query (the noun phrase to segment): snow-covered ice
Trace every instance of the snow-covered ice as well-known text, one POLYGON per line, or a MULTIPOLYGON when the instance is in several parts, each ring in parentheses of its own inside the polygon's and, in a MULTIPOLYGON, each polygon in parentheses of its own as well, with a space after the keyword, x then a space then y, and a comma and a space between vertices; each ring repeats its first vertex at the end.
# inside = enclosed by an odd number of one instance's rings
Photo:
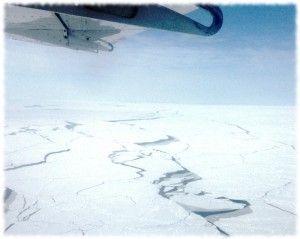
POLYGON ((273 235, 294 235, 296 231, 296 124, 295 107, 280 106, 213 106, 158 104, 107 104, 84 102, 22 102, 9 103, 6 107, 4 176, 5 174, 5 234, 14 235, 273 235))

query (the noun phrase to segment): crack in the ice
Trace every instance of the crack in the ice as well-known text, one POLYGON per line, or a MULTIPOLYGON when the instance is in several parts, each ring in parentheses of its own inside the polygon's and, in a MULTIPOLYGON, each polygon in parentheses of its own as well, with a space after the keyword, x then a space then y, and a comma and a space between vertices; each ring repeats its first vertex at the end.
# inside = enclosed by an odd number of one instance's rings
POLYGON ((87 190, 100 186, 104 184, 104 182, 100 183, 96 185, 91 186, 80 190, 76 192, 76 195, 80 195, 78 194, 80 193, 87 190))
POLYGON ((265 201, 267 200, 265 199, 268 195, 271 192, 277 190, 281 188, 283 188, 291 184, 292 183, 294 182, 292 181, 290 181, 286 183, 285 184, 275 188, 269 190, 261 197, 264 201, 264 203, 275 208, 288 213, 293 215, 297 216, 296 214, 292 212, 281 208, 265 201))
POLYGON ((50 155, 57 154, 70 151, 70 149, 65 149, 67 150, 63 150, 47 153, 44 157, 44 161, 47 162, 47 160, 50 155))
POLYGON ((62 150, 48 153, 44 156, 43 160, 38 162, 25 164, 9 168, 4 169, 4 171, 16 170, 21 168, 34 166, 42 164, 47 163, 48 158, 50 155, 57 154, 70 151, 70 149, 65 149, 67 150, 62 150))
POLYGON ((52 143, 56 143, 55 142, 51 140, 46 136, 39 134, 35 134, 41 137, 42 138, 43 138, 52 143))
POLYGON ((278 146, 273 146, 272 148, 268 148, 266 149, 253 151, 252 153, 248 153, 251 154, 260 153, 261 152, 268 151, 279 148, 278 146))
MULTIPOLYGON (((196 175, 185 168, 181 169, 183 170, 179 170, 174 172, 165 173, 164 176, 160 177, 158 180, 154 180, 153 183, 154 184, 160 184, 161 182, 168 181, 173 178, 180 178, 180 186, 183 187, 187 185, 189 183, 193 181, 197 181, 203 179, 197 175, 196 175)), ((165 187, 179 187, 177 186, 172 186, 168 185, 165 187)), ((164 195, 160 195, 167 198, 170 198, 164 195)), ((166 193, 164 190, 162 192, 166 193)), ((169 192, 171 191, 166 191, 169 192)))
POLYGON ((234 217, 247 214, 252 213, 252 211, 250 207, 251 205, 248 201, 244 200, 231 199, 224 197, 218 197, 214 199, 224 199, 232 202, 234 203, 241 204, 245 205, 241 208, 232 209, 216 210, 210 210, 212 211, 205 210, 199 211, 199 209, 195 211, 193 211, 194 213, 201 216, 206 219, 209 223, 216 227, 216 228, 221 234, 226 236, 230 236, 229 233, 228 233, 215 224, 215 222, 224 217, 226 218, 229 217, 234 217))
MULTIPOLYGON (((211 120, 212 122, 221 123, 235 127, 239 129, 245 133, 247 135, 252 137, 252 139, 258 139, 255 135, 251 134, 251 132, 243 127, 239 125, 230 123, 228 122, 219 122, 215 120, 211 120)), ((235 134, 233 131, 232 134, 235 134)))
POLYGON ((132 201, 134 207, 136 205, 136 201, 134 200, 133 199, 133 198, 127 195, 125 197, 132 201))
MULTIPOLYGON (((134 143, 136 144, 144 147, 149 148, 149 146, 166 145, 175 142, 179 142, 179 141, 176 137, 168 135, 167 136, 166 134, 167 138, 163 138, 155 141, 146 142, 134 143)), ((150 148, 154 151, 159 152, 168 155, 172 156, 170 157, 170 161, 171 160, 181 167, 182 169, 187 170, 174 156, 170 155, 170 153, 158 149, 150 148)), ((182 151, 186 151, 189 147, 189 144, 187 144, 187 147, 182 151)))
POLYGON ((226 236, 230 236, 230 234, 226 232, 218 226, 213 223, 209 221, 208 222, 214 226, 215 226, 215 227, 221 234, 222 235, 226 236))
POLYGON ((79 136, 78 136, 74 138, 65 143, 64 146, 66 147, 73 142, 83 137, 79 136))
POLYGON ((233 126, 237 128, 238 128, 243 131, 247 134, 250 134, 250 131, 238 125, 226 122, 224 122, 225 124, 233 126))
POLYGON ((237 204, 242 204, 243 206, 242 208, 230 209, 226 209, 220 210, 220 209, 208 211, 209 210, 205 210, 199 211, 199 209, 193 212, 201 216, 207 218, 208 221, 213 222, 214 222, 220 219, 223 215, 227 217, 230 217, 231 213, 240 211, 239 212, 239 215, 242 215, 250 213, 251 210, 246 210, 244 209, 248 209, 251 205, 248 201, 244 200, 236 199, 232 199, 225 197, 218 197, 214 199, 218 199, 227 200, 237 204), (244 214, 242 211, 244 210, 244 214))
POLYGON ((23 204, 22 209, 24 209, 27 203, 26 199, 24 195, 22 195, 23 199, 23 204))
POLYGON ((68 121, 64 121, 68 124, 65 125, 65 129, 66 128, 69 130, 73 131, 75 127, 80 126, 78 125, 83 125, 81 124, 68 121))
POLYGON ((188 150, 190 146, 190 144, 186 144, 186 148, 183 149, 183 152, 188 150))
POLYGON ((240 156, 243 160, 243 162, 245 162, 246 156, 249 155, 263 152, 273 150, 279 148, 278 146, 272 146, 274 147, 264 149, 258 150, 252 152, 240 154, 240 156))
POLYGON ((22 210, 18 213, 17 218, 18 222, 23 221, 27 221, 35 214, 41 210, 40 208, 37 208, 38 200, 36 200, 33 204, 29 205, 26 208, 27 203, 26 199, 23 194, 23 198, 24 202, 22 210))
POLYGON ((264 201, 264 203, 275 208, 280 210, 286 212, 295 216, 298 216, 296 214, 292 212, 281 208, 270 203, 268 203, 264 201))
POLYGON ((15 135, 19 133, 32 133, 52 143, 56 143, 53 141, 48 137, 41 134, 36 133, 40 130, 36 129, 30 128, 32 126, 28 126, 26 127, 21 127, 19 131, 17 132, 13 132, 8 134, 11 135, 15 135))
POLYGON ((134 169, 138 171, 134 172, 140 176, 134 178, 134 179, 138 179, 144 177, 144 174, 143 174, 146 170, 142 168, 138 167, 137 167, 126 163, 128 162, 136 160, 143 158, 145 157, 143 156, 139 156, 133 159, 121 161, 122 162, 120 162, 116 160, 120 157, 117 156, 123 153, 127 153, 129 152, 124 145, 121 146, 125 149, 124 150, 120 150, 112 151, 112 153, 108 155, 108 156, 114 164, 119 164, 123 166, 129 167, 134 169))
POLYGON ((41 210, 42 209, 37 209, 37 210, 24 217, 20 220, 25 221, 26 221, 30 219, 31 215, 32 216, 41 210))
POLYGON ((295 146, 292 144, 288 144, 280 141, 276 141, 279 143, 290 147, 294 150, 296 150, 295 146))
POLYGON ((72 220, 72 224, 77 227, 78 227, 78 231, 80 231, 83 236, 85 235, 85 231, 81 229, 80 225, 78 225, 73 221, 72 220))
POLYGON ((22 210, 23 209, 20 213, 19 211, 18 217, 19 216, 28 210, 32 208, 31 207, 36 205, 38 203, 38 199, 34 204, 28 206, 28 207, 25 208, 25 207, 27 203, 26 199, 23 194, 24 203, 23 206, 22 210))
POLYGON ((5 228, 4 232, 8 231, 11 227, 15 225, 15 223, 11 223, 10 225, 5 228))
MULTIPOLYGON (((79 231, 80 231, 82 236, 84 236, 88 233, 86 232, 93 230, 98 227, 102 227, 104 224, 104 222, 100 220, 100 221, 102 224, 103 225, 98 225, 86 224, 80 225, 76 223, 74 222, 76 221, 72 221, 72 224, 76 227, 77 227, 78 232, 79 231), (91 228, 84 229, 83 227, 85 227, 88 226, 91 228)), ((71 229, 73 230, 70 230, 64 233, 68 233, 72 231, 75 231, 76 229, 71 229)))
POLYGON ((204 191, 202 191, 193 195, 200 196, 202 196, 207 194, 211 194, 211 193, 204 191))
POLYGON ((263 200, 271 191, 277 190, 281 188, 285 187, 292 183, 294 181, 290 181, 286 183, 285 184, 269 190, 262 196, 263 200))
POLYGON ((26 126, 28 127, 22 127, 16 132, 12 132, 8 134, 11 135, 15 135, 21 133, 32 133, 37 134, 35 133, 39 130, 35 129, 31 129, 30 126, 26 126))
POLYGON ((172 136, 169 135, 168 134, 166 139, 160 139, 156 141, 146 142, 136 143, 137 145, 142 146, 147 146, 145 147, 149 146, 164 145, 169 144, 174 142, 178 142, 179 140, 172 136))
MULTIPOLYGON (((223 122, 228 125, 233 126, 241 130, 246 134, 247 134, 247 135, 252 137, 252 139, 259 139, 257 137, 252 134, 251 133, 250 131, 238 125, 226 122, 223 122)), ((234 132, 233 134, 235 134, 234 132)))
POLYGON ((84 132, 78 131, 78 134, 81 134, 87 137, 90 137, 91 138, 95 136, 91 135, 90 135, 84 132))

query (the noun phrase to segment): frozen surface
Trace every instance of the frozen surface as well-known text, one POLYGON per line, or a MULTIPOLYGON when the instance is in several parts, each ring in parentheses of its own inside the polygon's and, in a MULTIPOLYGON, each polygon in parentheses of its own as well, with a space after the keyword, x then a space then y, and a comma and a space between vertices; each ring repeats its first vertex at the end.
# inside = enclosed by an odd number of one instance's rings
POLYGON ((294 235, 296 230, 296 194, 295 107, 233 106, 213 106, 146 104, 106 104, 83 102, 11 102, 6 106, 4 171, 5 177, 5 233, 13 235, 193 235, 294 235))

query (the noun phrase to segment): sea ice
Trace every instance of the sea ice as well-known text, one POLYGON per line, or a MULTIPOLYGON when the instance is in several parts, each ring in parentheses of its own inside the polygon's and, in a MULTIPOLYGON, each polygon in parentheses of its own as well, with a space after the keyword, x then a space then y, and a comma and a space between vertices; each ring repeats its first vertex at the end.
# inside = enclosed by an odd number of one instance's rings
POLYGON ((66 102, 11 102, 6 106, 4 167, 5 183, 5 234, 14 235, 226 235, 293 235, 296 229, 296 157, 295 144, 296 132, 294 107, 247 106, 216 106, 153 104, 106 104, 70 101, 66 102))

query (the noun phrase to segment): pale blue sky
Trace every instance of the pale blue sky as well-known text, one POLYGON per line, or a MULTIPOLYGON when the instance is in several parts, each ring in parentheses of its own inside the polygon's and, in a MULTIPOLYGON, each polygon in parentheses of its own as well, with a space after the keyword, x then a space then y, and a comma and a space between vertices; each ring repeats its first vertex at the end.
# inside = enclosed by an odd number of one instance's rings
POLYGON ((223 26, 219 33, 211 37, 204 37, 154 30, 149 30, 129 38, 116 44, 114 52, 101 52, 97 54, 11 40, 5 40, 5 91, 7 100, 22 99, 33 99, 37 103, 43 99, 70 100, 144 102, 154 102, 208 104, 282 105, 295 105, 296 82, 295 21, 296 9, 294 5, 225 5, 221 6, 224 16, 223 26))

